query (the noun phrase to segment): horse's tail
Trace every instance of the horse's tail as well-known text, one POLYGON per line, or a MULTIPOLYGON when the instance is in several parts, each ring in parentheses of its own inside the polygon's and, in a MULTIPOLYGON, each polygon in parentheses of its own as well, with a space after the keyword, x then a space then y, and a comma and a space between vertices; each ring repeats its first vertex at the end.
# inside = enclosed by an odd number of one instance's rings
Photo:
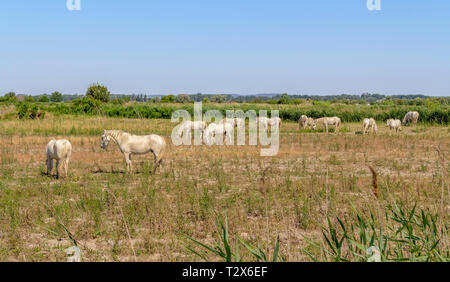
POLYGON ((163 158, 165 154, 167 144, 166 143, 164 138, 163 141, 160 152, 159 153, 156 160, 156 164, 159 165, 162 161, 163 158))

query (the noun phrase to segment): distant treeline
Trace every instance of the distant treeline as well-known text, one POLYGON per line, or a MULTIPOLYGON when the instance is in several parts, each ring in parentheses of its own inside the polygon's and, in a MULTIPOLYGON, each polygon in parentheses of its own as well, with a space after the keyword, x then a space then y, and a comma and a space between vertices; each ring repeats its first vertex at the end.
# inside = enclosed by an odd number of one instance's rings
MULTIPOLYGON (((325 101, 349 103, 355 104, 358 103, 378 103, 387 100, 417 100, 430 98, 437 99, 441 99, 448 103, 448 97, 438 98, 418 94, 402 95, 392 95, 390 96, 379 94, 364 93, 360 95, 351 95, 347 94, 331 95, 322 96, 318 95, 300 95, 278 94, 263 94, 249 95, 227 94, 199 94, 157 95, 135 94, 110 94, 110 100, 122 100, 126 102, 132 101, 139 102, 151 102, 156 103, 160 102, 167 103, 179 103, 200 102, 227 103, 231 102, 244 103, 258 103, 281 104, 300 104, 306 101, 325 101)), ((17 94, 11 92, 0 98, 0 101, 8 97, 14 96, 17 101, 27 100, 30 101, 39 101, 43 102, 52 101, 54 102, 71 101, 84 97, 86 95, 70 94, 62 94, 56 91, 50 94, 33 95, 17 94)))

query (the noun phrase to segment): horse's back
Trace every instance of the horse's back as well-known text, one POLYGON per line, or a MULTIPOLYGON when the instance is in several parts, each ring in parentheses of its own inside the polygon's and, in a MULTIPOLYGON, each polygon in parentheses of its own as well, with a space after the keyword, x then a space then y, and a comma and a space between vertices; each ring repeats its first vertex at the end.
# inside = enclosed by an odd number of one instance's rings
POLYGON ((52 139, 47 145, 46 149, 47 157, 55 159, 62 159, 68 157, 70 157, 72 149, 71 143, 68 140, 64 139, 58 140, 52 139))

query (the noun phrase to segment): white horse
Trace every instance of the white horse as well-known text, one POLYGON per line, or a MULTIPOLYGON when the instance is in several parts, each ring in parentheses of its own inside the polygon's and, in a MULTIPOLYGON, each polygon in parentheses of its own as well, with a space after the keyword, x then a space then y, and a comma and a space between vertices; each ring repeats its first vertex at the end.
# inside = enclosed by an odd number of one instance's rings
POLYGON ((127 171, 131 173, 132 169, 131 154, 146 154, 152 152, 154 156, 154 161, 153 174, 156 170, 161 164, 166 148, 166 143, 163 137, 154 134, 150 135, 142 136, 133 135, 129 133, 119 130, 104 130, 103 134, 101 138, 101 148, 105 149, 108 145, 112 139, 118 146, 121 151, 124 155, 127 167, 127 171))
POLYGON ((268 122, 270 126, 278 126, 276 127, 280 128, 282 122, 281 118, 277 117, 273 117, 273 118, 268 119, 268 122))
POLYGON ((53 168, 53 160, 56 160, 56 177, 59 178, 59 171, 61 165, 64 170, 65 175, 67 178, 69 160, 71 156, 72 151, 72 147, 70 141, 63 139, 59 140, 53 139, 47 144, 46 149, 46 155, 47 175, 51 175, 50 174, 53 168))
POLYGON ((367 134, 369 131, 377 133, 378 131, 377 125, 375 120, 372 118, 365 118, 363 121, 363 135, 367 134))
POLYGON ((245 126, 245 120, 241 118, 237 118, 238 117, 234 118, 226 118, 219 121, 219 125, 221 123, 230 123, 235 127, 240 127, 245 126))
MULTIPOLYGON (((234 136, 234 124, 230 122, 226 122, 213 123, 209 124, 205 131, 204 138, 205 143, 210 146, 214 144, 213 140, 217 135, 221 137, 225 136, 225 144, 230 145, 232 144, 234 136)), ((218 139, 216 142, 220 142, 218 139)))
POLYGON ((308 118, 306 115, 302 115, 301 118, 300 117, 298 124, 299 122, 299 129, 301 130, 306 128, 306 125, 308 118))
POLYGON ((336 117, 324 117, 322 118, 321 118, 314 120, 313 126, 312 126, 314 130, 317 128, 317 125, 322 125, 324 128, 327 134, 328 134, 328 126, 335 126, 335 133, 337 133, 342 123, 340 118, 336 117))
POLYGON ((178 129, 178 136, 181 138, 185 132, 186 134, 187 132, 189 140, 191 137, 191 130, 199 130, 200 134, 200 137, 202 137, 202 135, 207 126, 206 122, 202 121, 185 121, 178 129))
POLYGON ((386 123, 386 126, 391 130, 395 129, 396 133, 397 132, 402 130, 401 125, 401 121, 398 119, 388 119, 386 123))
POLYGON ((419 117, 419 113, 415 111, 410 111, 405 115, 403 119, 402 124, 403 125, 411 124, 416 125, 418 121, 419 117))

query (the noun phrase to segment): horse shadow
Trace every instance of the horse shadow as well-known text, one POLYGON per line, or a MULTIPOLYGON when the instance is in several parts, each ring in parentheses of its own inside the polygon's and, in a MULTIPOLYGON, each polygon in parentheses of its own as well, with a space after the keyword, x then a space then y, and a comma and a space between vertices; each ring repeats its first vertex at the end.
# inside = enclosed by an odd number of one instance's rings
POLYGON ((112 165, 110 169, 105 169, 100 166, 101 165, 95 164, 95 168, 91 169, 91 173, 96 174, 103 174, 120 175, 120 174, 124 175, 128 174, 133 175, 140 175, 148 173, 150 175, 152 175, 152 167, 148 167, 144 165, 136 166, 140 168, 139 170, 135 167, 130 174, 126 169, 117 169, 114 167, 112 165))

